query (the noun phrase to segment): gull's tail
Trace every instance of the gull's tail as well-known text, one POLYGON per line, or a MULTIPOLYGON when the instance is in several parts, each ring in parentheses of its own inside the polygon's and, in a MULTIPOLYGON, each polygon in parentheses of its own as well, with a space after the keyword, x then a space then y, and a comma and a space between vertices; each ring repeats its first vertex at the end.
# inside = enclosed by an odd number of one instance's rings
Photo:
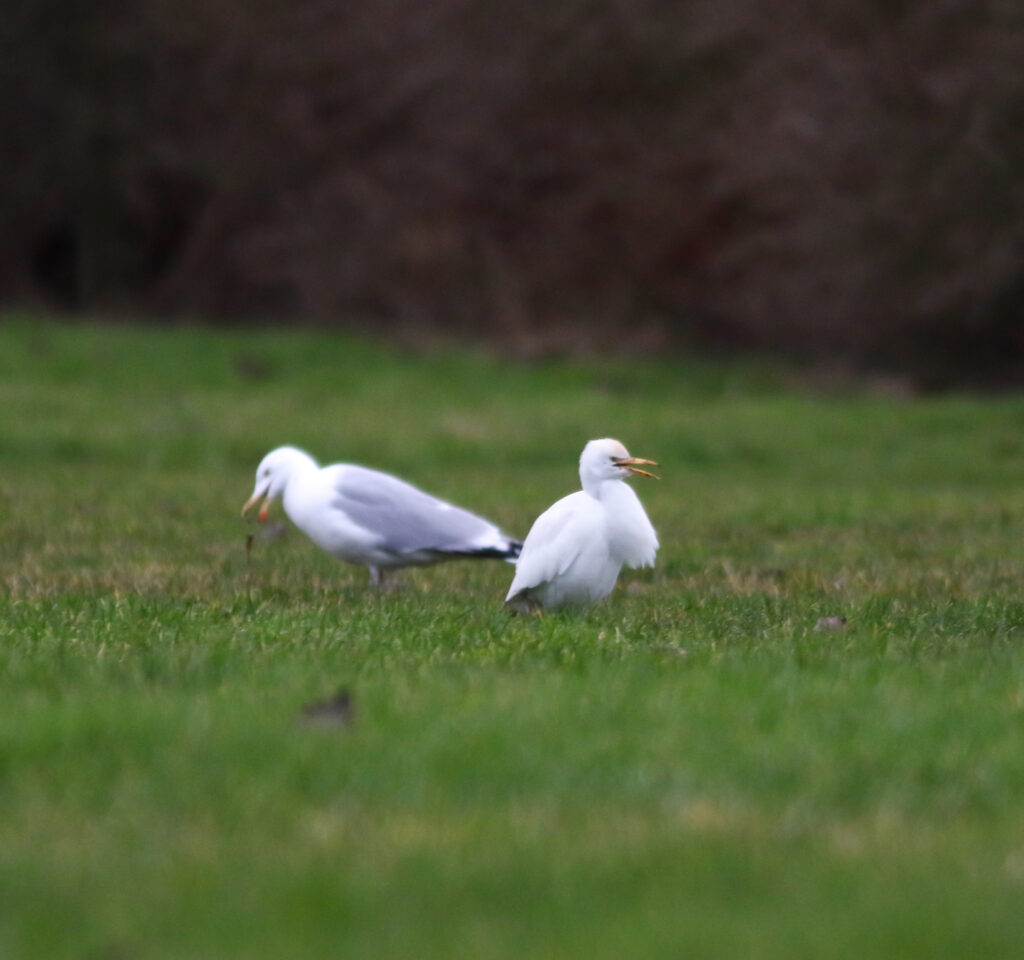
POLYGON ((522 551, 522 542, 508 537, 504 537, 492 545, 478 547, 458 548, 440 551, 447 557, 485 558, 503 559, 514 564, 522 551))

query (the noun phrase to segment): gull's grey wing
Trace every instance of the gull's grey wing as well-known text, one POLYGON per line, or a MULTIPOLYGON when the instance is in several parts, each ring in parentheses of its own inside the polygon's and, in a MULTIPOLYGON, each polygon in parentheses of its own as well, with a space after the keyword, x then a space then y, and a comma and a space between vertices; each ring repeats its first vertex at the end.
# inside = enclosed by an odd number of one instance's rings
POLYGON ((493 524, 463 509, 440 500, 393 476, 357 466, 345 466, 334 485, 335 495, 332 505, 342 510, 355 523, 380 537, 380 547, 398 553, 426 551, 442 553, 511 553, 513 543, 493 524))

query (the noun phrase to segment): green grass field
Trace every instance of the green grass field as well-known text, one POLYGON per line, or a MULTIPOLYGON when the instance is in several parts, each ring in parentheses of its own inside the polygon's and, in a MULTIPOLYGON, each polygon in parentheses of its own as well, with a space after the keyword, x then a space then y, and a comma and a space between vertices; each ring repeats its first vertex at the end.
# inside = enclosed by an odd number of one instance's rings
POLYGON ((772 367, 679 360, 518 365, 455 349, 416 355, 353 339, 306 333, 59 327, 7 317, 0 335, 0 957, 73 960, 387 958, 1019 958, 1024 943, 1024 398, 895 398, 856 389, 817 397, 772 367), (238 516, 260 457, 278 443, 297 443, 322 460, 351 460, 390 470, 524 534, 537 513, 577 485, 576 460, 585 440, 608 434, 661 463, 663 480, 634 482, 663 541, 655 570, 624 573, 611 598, 586 613, 509 619, 500 604, 513 572, 507 563, 458 563, 405 573, 403 589, 371 592, 366 572, 328 559, 295 531, 244 548, 251 527, 238 516), (302 708, 345 687, 354 700, 352 723, 308 722, 302 708), (828 617, 848 618, 841 629, 817 629, 828 617))

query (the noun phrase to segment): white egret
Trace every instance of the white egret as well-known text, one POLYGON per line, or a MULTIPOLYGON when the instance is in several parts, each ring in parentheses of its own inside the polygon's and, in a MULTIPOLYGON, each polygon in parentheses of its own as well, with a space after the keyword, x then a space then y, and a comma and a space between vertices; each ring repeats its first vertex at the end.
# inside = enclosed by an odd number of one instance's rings
POLYGON ((434 497, 396 477, 357 465, 337 464, 321 468, 307 452, 286 445, 267 453, 257 468, 254 492, 242 509, 243 516, 262 499, 258 520, 265 523, 271 502, 282 497, 284 510, 293 523, 326 552, 346 562, 367 566, 373 584, 381 584, 383 571, 409 566, 420 566, 462 557, 514 559, 522 544, 504 534, 494 524, 465 510, 434 497))
POLYGON ((630 567, 652 566, 659 546, 657 536, 634 490, 622 481, 631 474, 654 477, 640 465, 658 466, 655 461, 632 457, 622 443, 613 439, 590 440, 581 454, 579 471, 582 489, 559 500, 537 518, 525 540, 505 603, 516 612, 584 605, 600 599, 610 593, 624 564, 630 567))

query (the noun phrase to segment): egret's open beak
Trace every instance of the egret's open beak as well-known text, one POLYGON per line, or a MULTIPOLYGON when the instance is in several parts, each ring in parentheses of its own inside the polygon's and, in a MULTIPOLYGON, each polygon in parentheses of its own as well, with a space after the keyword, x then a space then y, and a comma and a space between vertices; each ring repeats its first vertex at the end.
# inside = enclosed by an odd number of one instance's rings
POLYGON ((643 469, 639 469, 638 465, 659 466, 658 462, 652 460, 635 457, 629 457, 616 460, 616 465, 625 468, 631 473, 638 475, 656 479, 661 479, 656 475, 643 469))
MULTIPOLYGON (((241 512, 243 518, 265 495, 267 490, 257 490, 243 506, 241 512)), ((271 501, 269 496, 262 506, 258 514, 258 519, 260 523, 265 523, 267 518, 271 501)))

